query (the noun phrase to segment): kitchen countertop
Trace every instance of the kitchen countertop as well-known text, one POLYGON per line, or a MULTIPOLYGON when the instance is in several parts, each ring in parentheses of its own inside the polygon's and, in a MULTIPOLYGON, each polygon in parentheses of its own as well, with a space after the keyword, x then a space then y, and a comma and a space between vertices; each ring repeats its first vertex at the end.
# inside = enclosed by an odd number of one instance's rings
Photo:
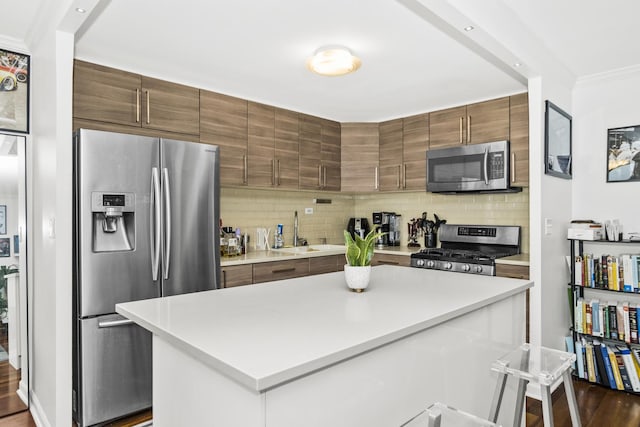
MULTIPOLYGON (((294 247, 265 251, 251 251, 244 255, 233 257, 225 257, 221 258, 221 267, 237 265, 250 264, 265 262, 278 261, 308 257, 315 257, 344 254, 344 246, 340 245, 312 245, 309 247, 320 246, 332 247, 329 249, 320 251, 304 252, 295 254, 288 252, 295 249, 294 247)), ((413 253, 417 252, 423 248, 410 247, 404 246, 377 248, 374 249, 375 253, 410 256, 413 253)), ((513 256, 496 259, 496 263, 501 264, 529 266, 529 254, 519 254, 513 256)))
POLYGON ((344 282, 344 273, 340 272, 265 283, 260 285, 216 290, 117 304, 115 310, 205 364, 253 390, 260 392, 449 320, 519 293, 532 286, 532 281, 488 276, 479 276, 385 265, 373 267, 369 288, 362 294, 350 292, 344 282))

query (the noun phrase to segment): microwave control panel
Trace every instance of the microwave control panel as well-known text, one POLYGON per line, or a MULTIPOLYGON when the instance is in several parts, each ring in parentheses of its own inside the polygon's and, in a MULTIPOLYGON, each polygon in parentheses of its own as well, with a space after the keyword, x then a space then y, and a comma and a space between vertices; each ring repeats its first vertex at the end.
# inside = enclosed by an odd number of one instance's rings
POLYGON ((494 153, 489 153, 488 158, 489 162, 488 169, 488 179, 500 179, 504 178, 505 174, 505 156, 504 152, 492 152, 494 153))

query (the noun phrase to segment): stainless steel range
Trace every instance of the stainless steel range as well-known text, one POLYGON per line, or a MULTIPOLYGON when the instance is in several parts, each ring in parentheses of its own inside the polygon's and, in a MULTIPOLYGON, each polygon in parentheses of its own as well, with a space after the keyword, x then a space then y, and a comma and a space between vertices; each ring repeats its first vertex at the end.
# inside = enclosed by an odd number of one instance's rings
POLYGON ((411 267, 468 273, 483 275, 495 275, 495 259, 520 253, 520 236, 521 232, 519 226, 491 226, 469 225, 458 225, 442 224, 439 231, 441 244, 441 248, 427 248, 411 255, 411 267))

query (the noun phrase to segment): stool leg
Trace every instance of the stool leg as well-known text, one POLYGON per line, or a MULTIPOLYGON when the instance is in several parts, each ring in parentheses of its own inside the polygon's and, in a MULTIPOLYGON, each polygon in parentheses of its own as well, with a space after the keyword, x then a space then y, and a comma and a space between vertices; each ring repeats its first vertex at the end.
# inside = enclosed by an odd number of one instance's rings
POLYGON ((554 425, 551 396, 550 386, 541 385, 542 402, 543 414, 544 427, 553 427, 554 425))
POLYGON ((500 409, 501 404, 506 384, 507 379, 507 375, 503 373, 499 373, 493 398, 492 402, 489 416, 489 420, 496 423, 500 409))
POLYGON ((435 414, 429 413, 428 418, 428 427, 441 427, 441 415, 439 414, 435 414))
POLYGON ((519 379, 518 384, 518 388, 516 396, 514 420, 514 426, 520 427, 522 422, 522 417, 524 410, 525 399, 526 391, 529 381, 523 379, 519 379))
POLYGON ((580 427, 582 426, 576 399, 573 385, 571 375, 567 369, 563 374, 563 380, 565 389, 565 393, 567 397, 569 409, 573 427, 580 427))

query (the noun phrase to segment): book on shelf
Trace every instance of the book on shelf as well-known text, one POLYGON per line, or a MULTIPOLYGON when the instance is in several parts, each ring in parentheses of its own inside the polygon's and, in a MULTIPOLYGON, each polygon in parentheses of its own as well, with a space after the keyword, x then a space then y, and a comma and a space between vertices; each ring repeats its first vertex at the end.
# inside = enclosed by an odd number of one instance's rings
POLYGON ((592 382, 596 382, 596 376, 594 355, 592 342, 587 341, 585 348, 585 352, 587 371, 587 377, 588 381, 592 382))
POLYGON ((633 391, 633 390, 629 376, 632 366, 627 367, 621 353, 619 348, 616 346, 612 349, 614 353, 620 374, 623 385, 623 389, 627 391, 633 391))
POLYGON ((607 346, 607 350, 615 382, 616 386, 616 389, 620 390, 624 390, 624 387, 619 367, 616 356, 614 352, 610 346, 607 346))
POLYGON ((608 373, 606 370, 601 347, 601 343, 597 340, 593 339, 593 348, 597 371, 599 375, 597 375, 598 379, 598 382, 606 386, 610 386, 608 377, 608 373))
POLYGON ((616 389, 617 388, 608 352, 606 345, 603 343, 601 343, 600 346, 601 355, 603 359, 604 369, 603 384, 611 388, 616 389), (607 380, 604 381, 605 376, 607 380))
POLYGON ((584 343, 585 341, 583 337, 575 341, 576 358, 576 362, 578 373, 578 377, 583 379, 587 379, 585 372, 585 358, 584 354, 585 350, 584 343))
POLYGON ((634 293, 638 293, 640 290, 639 282, 640 274, 640 254, 623 254, 618 256, 606 254, 599 256, 595 256, 589 253, 584 253, 581 255, 577 255, 574 260, 574 284, 578 286, 634 293))
POLYGON ((623 361, 624 365, 626 369, 632 391, 636 392, 640 392, 640 380, 638 372, 629 348, 625 346, 617 346, 620 356, 623 361))

